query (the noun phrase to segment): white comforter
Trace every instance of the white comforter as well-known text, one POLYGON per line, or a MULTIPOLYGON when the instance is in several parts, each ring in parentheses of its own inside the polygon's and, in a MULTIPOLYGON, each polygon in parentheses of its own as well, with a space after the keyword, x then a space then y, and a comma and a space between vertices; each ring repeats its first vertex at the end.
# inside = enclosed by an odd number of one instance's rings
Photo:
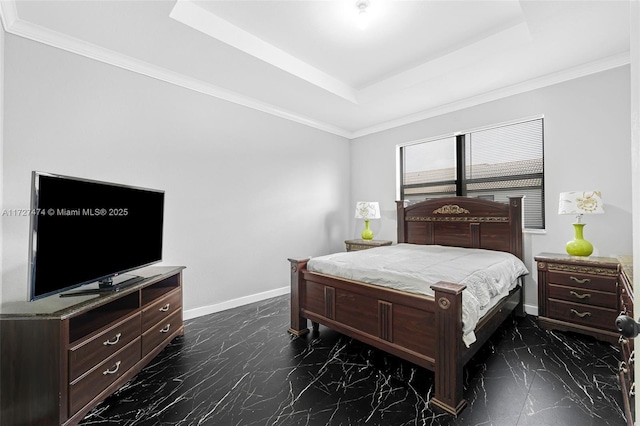
POLYGON ((310 259, 307 265, 308 270, 320 273, 430 296, 434 295, 431 285, 441 281, 463 284, 467 286, 462 294, 463 310, 462 318, 463 326, 463 341, 468 346, 476 340, 474 330, 481 317, 496 303, 518 284, 518 277, 528 274, 528 270, 520 259, 509 253, 486 250, 430 245, 399 244, 359 251, 337 253, 310 259))

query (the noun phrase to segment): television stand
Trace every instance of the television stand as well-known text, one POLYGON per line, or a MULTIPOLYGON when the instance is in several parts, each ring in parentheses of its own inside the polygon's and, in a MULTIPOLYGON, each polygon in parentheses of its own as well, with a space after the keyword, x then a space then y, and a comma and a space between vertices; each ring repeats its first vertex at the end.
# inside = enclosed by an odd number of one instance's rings
POLYGON ((36 301, 4 305, 0 318, 0 369, 0 425, 77 425, 90 410, 130 380, 176 337, 184 333, 182 301, 182 267, 154 266, 134 271, 143 279, 118 291, 109 290, 90 297, 70 299, 50 296, 36 301))

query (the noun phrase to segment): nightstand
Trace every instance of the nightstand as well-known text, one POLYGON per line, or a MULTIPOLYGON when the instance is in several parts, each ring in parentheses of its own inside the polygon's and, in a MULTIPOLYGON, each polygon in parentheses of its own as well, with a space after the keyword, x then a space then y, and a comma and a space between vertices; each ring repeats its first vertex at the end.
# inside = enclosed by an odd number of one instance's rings
POLYGON ((384 246, 388 246, 392 244, 392 241, 384 240, 370 240, 357 239, 353 240, 346 240, 345 243, 347 252, 351 251, 355 251, 368 249, 376 247, 384 246))
POLYGON ((617 259, 605 257, 573 257, 562 254, 543 253, 535 257, 538 271, 538 321, 541 328, 582 333, 614 344, 618 342, 619 335, 615 327, 615 321, 620 312, 619 263, 617 259))

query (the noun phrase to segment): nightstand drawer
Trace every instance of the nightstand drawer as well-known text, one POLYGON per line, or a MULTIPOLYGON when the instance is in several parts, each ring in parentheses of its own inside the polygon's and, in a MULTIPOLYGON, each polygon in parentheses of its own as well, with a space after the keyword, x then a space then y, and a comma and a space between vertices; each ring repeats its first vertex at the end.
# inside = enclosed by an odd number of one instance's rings
POLYGON ((586 289, 590 289, 608 292, 617 293, 616 289, 617 277, 613 276, 609 277, 605 276, 590 275, 577 273, 566 273, 554 272, 548 271, 548 282, 552 284, 576 287, 580 287, 586 289))
POLYGON ((619 313, 614 309, 606 309, 593 306, 562 301, 553 299, 549 299, 547 305, 547 316, 553 319, 565 321, 572 323, 615 332, 615 320, 619 313))
POLYGON ((595 290, 549 284, 547 294, 550 299, 558 299, 583 304, 594 305, 600 307, 613 309, 617 309, 617 297, 615 293, 603 292, 595 290))

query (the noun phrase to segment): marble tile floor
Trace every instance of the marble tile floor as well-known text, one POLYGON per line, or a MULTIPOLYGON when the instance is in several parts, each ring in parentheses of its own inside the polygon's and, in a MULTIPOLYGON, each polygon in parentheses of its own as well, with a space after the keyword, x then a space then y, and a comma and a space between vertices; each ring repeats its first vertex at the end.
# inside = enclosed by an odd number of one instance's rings
POLYGON ((185 336, 175 339, 149 366, 86 416, 81 425, 205 425, 240 426, 263 425, 463 425, 522 426, 561 425, 576 426, 625 425, 619 384, 616 374, 618 352, 614 346, 578 335, 544 331, 537 327, 534 317, 508 320, 468 365, 464 394, 470 404, 458 418, 430 409, 428 400, 433 391, 433 373, 320 326, 319 333, 295 338, 286 333, 289 320, 289 299, 287 295, 265 301, 186 321, 185 336))

